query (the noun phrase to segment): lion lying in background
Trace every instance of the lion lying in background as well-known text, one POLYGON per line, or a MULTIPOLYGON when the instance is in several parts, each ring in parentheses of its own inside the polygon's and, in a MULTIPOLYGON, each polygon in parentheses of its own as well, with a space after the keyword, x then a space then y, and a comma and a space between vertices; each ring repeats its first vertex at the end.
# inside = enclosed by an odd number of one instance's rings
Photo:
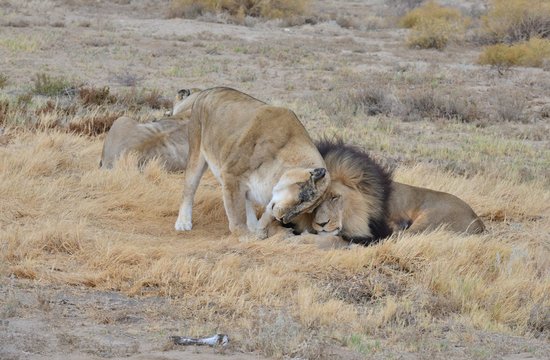
POLYGON ((167 171, 184 171, 187 161, 189 147, 188 143, 187 122, 191 113, 191 106, 199 91, 198 89, 183 89, 178 91, 171 114, 179 115, 179 119, 163 119, 147 123, 140 123, 128 117, 120 117, 114 122, 105 139, 100 163, 100 167, 110 169, 119 157, 127 153, 134 152, 138 157, 138 166, 142 166, 148 161, 154 158, 158 158, 164 166, 167 171))
POLYGON ((404 231, 416 233, 442 226, 449 230, 466 234, 475 234, 483 232, 485 228, 483 223, 470 206, 456 196, 450 194, 391 181, 388 175, 362 151, 344 144, 340 141, 329 143, 323 141, 318 146, 326 161, 327 169, 332 175, 332 182, 322 202, 311 215, 301 216, 295 225, 298 233, 305 231, 328 237, 328 239, 313 238, 318 245, 325 246, 340 247, 350 243, 360 243, 366 245, 395 232, 404 231), (340 236, 341 242, 336 241, 335 236, 340 236))

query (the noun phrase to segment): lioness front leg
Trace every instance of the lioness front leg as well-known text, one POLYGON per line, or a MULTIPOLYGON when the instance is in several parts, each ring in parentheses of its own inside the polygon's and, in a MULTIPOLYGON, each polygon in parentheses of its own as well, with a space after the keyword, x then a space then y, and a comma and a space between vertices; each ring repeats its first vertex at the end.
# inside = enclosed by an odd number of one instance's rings
POLYGON ((182 203, 180 207, 178 217, 175 224, 175 229, 178 231, 192 230, 192 210, 195 194, 201 178, 207 167, 207 164, 204 157, 199 152, 197 157, 193 159, 189 159, 188 165, 186 168, 182 203))
POLYGON ((246 192, 244 187, 238 179, 232 176, 225 176, 223 179, 223 183, 222 188, 224 205, 228 219, 231 233, 240 237, 243 236, 250 235, 247 225, 246 198, 246 192))
POLYGON ((264 239, 268 237, 268 230, 270 226, 275 220, 271 210, 272 203, 270 202, 266 208, 264 212, 258 221, 257 224, 255 231, 256 235, 259 239, 264 239))

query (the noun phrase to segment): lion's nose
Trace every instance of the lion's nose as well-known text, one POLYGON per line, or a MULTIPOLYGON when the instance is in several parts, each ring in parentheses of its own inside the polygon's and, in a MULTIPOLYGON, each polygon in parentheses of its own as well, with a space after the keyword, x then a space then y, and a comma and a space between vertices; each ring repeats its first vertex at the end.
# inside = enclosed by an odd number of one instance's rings
POLYGON ((323 227, 327 224, 328 224, 329 221, 328 221, 321 223, 317 223, 317 225, 321 226, 319 227, 323 227))

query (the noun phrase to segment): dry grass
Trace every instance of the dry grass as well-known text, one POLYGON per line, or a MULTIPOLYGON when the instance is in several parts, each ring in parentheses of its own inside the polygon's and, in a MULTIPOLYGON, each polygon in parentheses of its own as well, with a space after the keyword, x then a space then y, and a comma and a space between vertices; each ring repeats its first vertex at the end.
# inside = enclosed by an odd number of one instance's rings
POLYGON ((485 36, 492 42, 504 42, 509 43, 528 40, 533 37, 537 37, 541 38, 550 37, 550 3, 546 0, 491 0, 489 13, 482 18, 482 29, 485 36))
POLYGON ((218 185, 208 174, 197 195, 194 230, 185 234, 173 232, 181 188, 181 175, 167 175, 157 163, 149 163, 141 174, 135 167, 136 158, 126 157, 112 172, 97 169, 101 140, 52 131, 35 133, 21 131, 13 143, 0 149, 0 259, 7 264, 6 271, 18 277, 116 290, 135 295, 156 294, 171 297, 189 328, 209 332, 214 323, 217 330, 230 332, 240 349, 260 350, 267 355, 314 356, 312 344, 335 340, 360 346, 360 340, 349 340, 350 334, 397 336, 412 327, 430 332, 434 322, 458 316, 461 322, 478 328, 520 334, 550 331, 542 320, 550 307, 549 251, 547 242, 550 191, 539 182, 522 183, 493 174, 462 178, 421 166, 401 169, 396 173, 397 180, 458 194, 484 216, 490 231, 482 236, 463 237, 442 231, 419 235, 395 237, 373 247, 324 252, 305 245, 300 246, 273 240, 241 244, 229 234, 218 185), (271 336, 255 337, 268 329, 271 336))
POLYGON ((213 13, 226 12, 238 19, 244 20, 246 16, 267 18, 274 19, 283 19, 290 18, 305 14, 309 7, 310 0, 274 0, 270 1, 252 0, 171 0, 168 17, 180 17, 193 18, 206 13, 213 13))
POLYGON ((478 60, 479 64, 495 66, 501 68, 507 68, 515 66, 543 67, 547 64, 550 64, 550 40, 537 38, 533 37, 528 41, 523 42, 512 45, 500 44, 492 45, 485 48, 478 60))

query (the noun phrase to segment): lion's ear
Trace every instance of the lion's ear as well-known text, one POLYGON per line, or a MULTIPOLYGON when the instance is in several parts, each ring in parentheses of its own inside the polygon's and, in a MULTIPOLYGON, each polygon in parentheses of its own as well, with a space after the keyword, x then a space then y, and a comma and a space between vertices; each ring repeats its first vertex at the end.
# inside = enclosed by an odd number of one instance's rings
POLYGON ((311 176, 311 178, 314 182, 319 180, 325 177, 326 173, 326 169, 324 168, 316 168, 310 172, 311 176))

